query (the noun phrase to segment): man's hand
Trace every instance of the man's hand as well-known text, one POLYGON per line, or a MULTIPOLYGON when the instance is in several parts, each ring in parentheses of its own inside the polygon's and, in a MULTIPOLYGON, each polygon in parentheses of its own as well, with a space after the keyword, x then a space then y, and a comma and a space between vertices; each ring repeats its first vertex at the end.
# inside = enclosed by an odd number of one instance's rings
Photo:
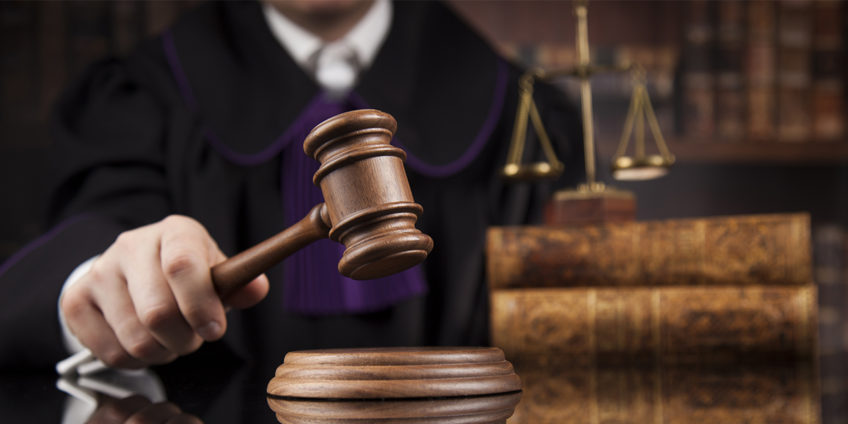
MULTIPOLYGON (((153 364, 166 363, 198 349, 203 341, 212 341, 221 338, 226 330, 225 305, 217 294, 211 280, 210 267, 225 260, 225 256, 202 225, 189 217, 172 215, 157 223, 122 233, 108 249, 94 261, 90 270, 74 284, 67 287, 60 301, 61 310, 72 333, 101 360, 111 367, 138 368, 153 364)), ((267 277, 263 275, 226 297, 226 305, 238 308, 252 307, 265 297, 269 289, 267 277)))

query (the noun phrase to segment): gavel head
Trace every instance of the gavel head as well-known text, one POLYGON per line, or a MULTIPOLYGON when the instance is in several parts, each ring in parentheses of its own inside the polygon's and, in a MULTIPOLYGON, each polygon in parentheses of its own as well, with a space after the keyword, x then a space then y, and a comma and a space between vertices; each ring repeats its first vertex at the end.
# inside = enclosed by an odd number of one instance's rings
POLYGON ((432 249, 433 240, 414 227, 424 208, 414 202, 403 165, 406 156, 403 150, 389 144, 398 125, 392 116, 376 110, 357 110, 335 116, 317 125, 304 140, 304 152, 321 163, 312 181, 322 189, 330 227, 329 237, 347 246, 338 266, 339 273, 355 279, 369 279, 382 277, 398 272, 422 262, 432 249))

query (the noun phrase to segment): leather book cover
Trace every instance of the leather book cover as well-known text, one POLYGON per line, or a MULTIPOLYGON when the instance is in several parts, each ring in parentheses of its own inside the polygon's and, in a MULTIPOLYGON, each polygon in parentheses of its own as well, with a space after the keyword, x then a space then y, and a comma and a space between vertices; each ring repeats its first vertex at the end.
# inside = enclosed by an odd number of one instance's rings
POLYGON ((649 366, 645 367, 578 367, 563 363, 542 365, 515 363, 516 370, 522 378, 523 397, 509 421, 514 424, 525 423, 543 424, 624 423, 660 423, 671 424, 710 423, 764 423, 809 424, 819 423, 821 407, 814 364, 807 362, 783 364, 758 364, 742 366, 700 367, 649 366))
POLYGON ((487 243, 487 273, 490 289, 532 287, 629 286, 672 285, 753 285, 760 284, 797 285, 811 283, 809 215, 804 214, 775 214, 618 223, 578 227, 493 227, 489 229, 487 243))
POLYGON ((814 357, 817 352, 816 286, 675 287, 599 288, 551 288, 508 290, 497 290, 491 293, 491 338, 493 345, 501 348, 510 360, 525 358, 569 358, 574 362, 648 362, 658 360, 669 362, 734 362, 759 358, 791 360, 814 357))

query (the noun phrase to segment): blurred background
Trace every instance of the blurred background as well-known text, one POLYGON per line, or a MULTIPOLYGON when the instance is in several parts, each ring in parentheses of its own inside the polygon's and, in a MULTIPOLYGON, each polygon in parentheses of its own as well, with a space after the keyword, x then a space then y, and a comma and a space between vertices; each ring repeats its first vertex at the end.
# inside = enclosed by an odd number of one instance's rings
MULTIPOLYGON (((614 182, 609 176, 609 161, 618 145, 632 91, 631 75, 623 72, 602 73, 592 78, 600 180, 636 193, 638 219, 807 211, 812 217, 818 283, 822 285, 822 298, 848 299, 845 286, 848 257, 848 141, 844 123, 847 111, 845 93, 846 5, 840 0, 753 1, 604 1, 589 1, 588 23, 592 62, 617 67, 636 63, 647 71, 647 87, 665 138, 677 161, 667 177, 647 182, 614 182)), ((51 107, 63 87, 93 61, 111 55, 125 54, 141 39, 156 34, 199 0, 186 1, 84 1, 0 2, 0 200, 0 261, 7 258, 45 230, 42 218, 46 200, 47 164, 42 160, 50 147, 47 122, 51 107)), ((452 1, 448 2, 505 55, 526 66, 560 69, 576 65, 575 20, 570 1, 452 1)), ((553 81, 577 100, 576 80, 565 78, 553 81)), ((830 343, 842 345, 845 331, 834 327, 830 343)), ((820 317, 824 324, 843 313, 824 309, 820 317)))
MULTIPOLYGON (((809 212, 812 219, 815 279, 819 287, 820 348, 823 354, 848 349, 848 211, 848 135, 845 127, 848 30, 844 24, 848 10, 845 2, 836 0, 724 1, 629 1, 589 0, 588 23, 592 62, 615 67, 637 64, 646 70, 648 91, 665 138, 677 160, 667 177, 645 182, 615 182, 609 176, 609 163, 619 142, 633 88, 631 76, 623 72, 603 73, 592 77, 600 181, 636 193, 637 215, 639 220, 755 213, 809 212)), ((200 1, 128 1, 0 1, 0 263, 45 230, 43 219, 49 170, 44 158, 50 147, 47 123, 51 108, 60 91, 92 62, 109 55, 124 55, 140 40, 163 30, 180 14, 200 1)), ((453 1, 448 2, 504 54, 520 64, 556 70, 576 65, 575 22, 571 1, 453 1)), ((578 102, 577 80, 565 78, 553 81, 578 102)), ((837 409, 836 416, 846 417, 844 402, 825 402, 824 408, 837 409)), ((823 394, 845 384, 823 377, 823 394)))
MULTIPOLYGON (((843 270, 837 280, 844 282, 848 217, 848 138, 845 131, 845 54, 848 32, 843 24, 848 9, 842 1, 603 1, 589 1, 588 22, 592 61, 600 65, 623 66, 634 63, 646 69, 648 91, 663 132, 677 161, 667 177, 645 182, 614 182, 609 176, 609 161, 618 145, 632 91, 632 78, 625 72, 602 73, 592 78, 600 180, 636 193, 638 219, 807 211, 811 214, 817 243, 840 249, 827 259, 843 270)), ((198 1, 130 1, 0 1, 0 200, 0 261, 42 233, 48 168, 43 159, 50 146, 47 123, 51 107, 61 90, 95 59, 127 53, 139 40, 159 32, 198 1)), ((571 1, 453 1, 449 3, 505 55, 526 66, 560 69, 576 65, 575 22, 571 1)), ((564 78, 553 81, 578 100, 576 79, 564 78)))

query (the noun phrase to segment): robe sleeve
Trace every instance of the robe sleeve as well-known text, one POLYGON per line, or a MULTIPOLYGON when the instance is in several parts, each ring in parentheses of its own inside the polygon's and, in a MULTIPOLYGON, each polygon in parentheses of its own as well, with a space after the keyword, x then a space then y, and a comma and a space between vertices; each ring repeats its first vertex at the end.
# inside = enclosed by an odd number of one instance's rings
POLYGON ((48 213, 51 229, 0 266, 0 368, 27 366, 49 367, 65 356, 58 318, 57 301, 63 283, 76 266, 106 249, 120 232, 161 219, 170 209, 164 165, 163 135, 165 127, 162 103, 128 62, 108 60, 93 65, 59 100, 52 123, 53 189, 48 213))

